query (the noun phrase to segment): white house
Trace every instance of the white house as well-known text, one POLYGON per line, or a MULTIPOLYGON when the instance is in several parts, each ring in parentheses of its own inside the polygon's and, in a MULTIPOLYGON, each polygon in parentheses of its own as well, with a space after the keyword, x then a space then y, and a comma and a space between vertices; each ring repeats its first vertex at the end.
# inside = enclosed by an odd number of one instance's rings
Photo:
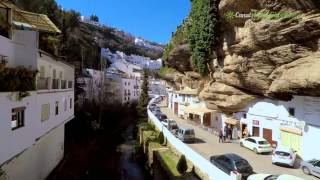
POLYGON ((197 89, 184 88, 184 89, 177 91, 172 90, 174 89, 169 89, 167 90, 168 94, 167 99, 168 97, 168 106, 173 112, 176 115, 187 120, 190 120, 196 123, 201 124, 207 127, 215 129, 218 129, 222 127, 221 113, 219 111, 213 110, 207 108, 205 102, 199 100, 197 96, 197 89))
POLYGON ((294 148, 303 159, 320 158, 320 152, 314 147, 316 142, 316 137, 320 137, 320 121, 318 120, 320 116, 320 98, 318 97, 294 96, 292 100, 287 102, 267 99, 261 100, 249 106, 246 115, 241 118, 241 124, 242 128, 247 127, 251 135, 264 137, 273 144, 282 145, 294 148))
POLYGON ((133 64, 140 67, 142 69, 147 69, 151 71, 155 71, 160 70, 160 69, 162 66, 162 59, 152 60, 148 57, 141 56, 135 55, 126 55, 125 53, 117 51, 118 52, 112 53, 109 49, 103 48, 101 50, 101 59, 108 61, 112 63, 115 63, 119 61, 121 62, 125 62, 133 64))
MULTIPOLYGON (((22 11, 17 8, 12 9, 7 3, 0 3, 0 13, 7 12, 9 15, 8 23, 13 25, 14 29, 9 29, 8 36, 0 35, 0 53, 1 59, 7 61, 6 68, 16 68, 21 65, 29 70, 38 70, 39 72, 34 80, 36 88, 26 92, 20 92, 7 90, 6 92, 0 92, 0 115, 1 119, 0 124, 0 167, 6 174, 9 179, 45 179, 62 159, 64 154, 64 125, 74 117, 74 68, 71 66, 58 60, 54 57, 38 49, 38 31, 42 31, 58 33, 60 32, 46 16, 22 11), (24 20, 19 21, 15 16, 17 12, 22 19, 37 18, 40 24, 28 24, 24 20), (20 24, 20 30, 14 24, 20 24)), ((1 61, 3 69, 4 61, 1 61)))

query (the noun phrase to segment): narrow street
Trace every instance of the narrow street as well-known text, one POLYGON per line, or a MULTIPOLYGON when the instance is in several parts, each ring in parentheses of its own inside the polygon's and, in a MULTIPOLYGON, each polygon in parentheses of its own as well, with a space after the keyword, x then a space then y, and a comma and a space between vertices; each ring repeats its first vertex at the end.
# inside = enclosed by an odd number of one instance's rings
POLYGON ((265 154, 257 154, 245 148, 241 147, 238 142, 230 143, 219 143, 216 135, 212 134, 198 126, 196 126, 185 120, 174 115, 172 111, 168 108, 161 104, 161 111, 169 117, 167 118, 175 119, 178 125, 184 127, 190 128, 194 128, 196 136, 196 138, 200 138, 201 142, 194 143, 192 144, 188 144, 190 147, 209 160, 209 156, 230 153, 236 153, 244 158, 249 161, 253 168, 256 173, 279 174, 289 174, 297 176, 303 178, 307 180, 317 180, 317 178, 313 176, 305 175, 300 168, 296 168, 296 169, 278 166, 271 163, 271 155, 265 154))

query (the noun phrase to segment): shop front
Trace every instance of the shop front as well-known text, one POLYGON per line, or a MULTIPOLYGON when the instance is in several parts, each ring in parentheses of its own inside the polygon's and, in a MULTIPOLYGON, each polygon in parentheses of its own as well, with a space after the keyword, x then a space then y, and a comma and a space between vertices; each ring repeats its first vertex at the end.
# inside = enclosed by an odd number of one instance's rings
POLYGON ((280 128, 281 145, 292 148, 292 149, 296 150, 298 155, 302 156, 302 131, 298 129, 282 126, 280 128))
POLYGON ((193 121, 199 124, 201 124, 207 127, 213 127, 214 123, 213 122, 213 117, 215 117, 216 113, 215 113, 216 111, 215 110, 211 110, 207 108, 201 107, 196 107, 198 108, 192 107, 186 107, 184 110, 185 116, 184 114, 185 119, 193 121))

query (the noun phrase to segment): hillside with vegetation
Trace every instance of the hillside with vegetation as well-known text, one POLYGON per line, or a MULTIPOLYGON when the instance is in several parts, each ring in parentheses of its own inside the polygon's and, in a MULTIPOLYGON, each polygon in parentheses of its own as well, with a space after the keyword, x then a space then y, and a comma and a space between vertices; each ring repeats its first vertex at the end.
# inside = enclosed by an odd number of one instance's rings
POLYGON ((199 97, 204 100, 211 109, 219 109, 226 112, 236 112, 247 106, 252 101, 265 97, 287 101, 291 99, 293 95, 320 96, 318 89, 320 85, 320 62, 320 3, 316 0, 307 0, 303 1, 293 0, 278 1, 274 0, 244 0, 240 1, 232 0, 192 0, 192 9, 188 17, 173 35, 172 39, 165 49, 163 58, 167 67, 177 69, 171 76, 166 75, 165 79, 171 78, 177 88, 185 87, 198 88, 199 97), (250 14, 249 18, 238 17, 239 13, 250 14))
MULTIPOLYGON (((150 44, 158 48, 154 49, 134 44, 135 37, 127 33, 120 31, 115 28, 109 27, 103 25, 97 26, 87 23, 83 23, 79 20, 81 15, 80 13, 73 10, 65 10, 57 4, 55 0, 13 0, 18 7, 24 10, 37 13, 46 14, 57 26, 62 32, 61 34, 40 34, 40 48, 46 51, 59 56, 70 63, 74 64, 79 69, 83 57, 84 67, 91 68, 100 68, 100 48, 108 48, 112 51, 121 51, 127 54, 134 54, 149 57, 152 59, 157 59, 161 57, 163 52, 163 46, 153 42, 147 42, 150 44)), ((90 18, 95 21, 100 21, 97 16, 94 15, 90 18)))

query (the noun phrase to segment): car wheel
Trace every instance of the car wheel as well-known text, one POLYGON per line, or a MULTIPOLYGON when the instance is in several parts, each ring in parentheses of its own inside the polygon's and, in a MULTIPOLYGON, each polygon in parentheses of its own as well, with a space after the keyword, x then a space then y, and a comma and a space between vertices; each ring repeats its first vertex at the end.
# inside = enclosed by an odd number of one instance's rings
POLYGON ((240 141, 240 146, 243 147, 243 143, 241 142, 240 141))
POLYGON ((257 155, 258 153, 258 152, 256 148, 254 148, 253 150, 257 155))
POLYGON ((302 169, 304 173, 305 174, 310 175, 310 171, 307 167, 303 167, 302 169))

